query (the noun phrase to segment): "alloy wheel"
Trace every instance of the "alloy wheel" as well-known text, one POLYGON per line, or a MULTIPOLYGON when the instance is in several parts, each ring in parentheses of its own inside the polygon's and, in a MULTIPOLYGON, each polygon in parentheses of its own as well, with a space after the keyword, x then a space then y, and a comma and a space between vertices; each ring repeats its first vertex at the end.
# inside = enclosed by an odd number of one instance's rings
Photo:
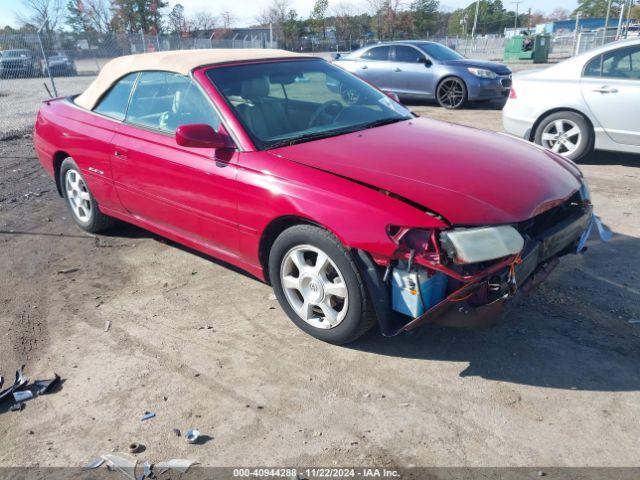
POLYGON ((542 132, 541 141, 542 146, 564 156, 568 156, 574 153, 580 146, 582 139, 582 132, 578 125, 571 120, 565 119, 558 119, 546 125, 542 132))
POLYGON ((348 308, 348 292, 343 275, 328 255, 318 248, 311 245, 298 245, 287 252, 283 258, 280 271, 280 281, 287 301, 300 318, 313 327, 321 329, 331 329, 340 324, 345 318, 348 308))
POLYGON ((442 82, 438 88, 437 97, 439 103, 447 108, 455 109, 462 105, 465 99, 465 88, 460 80, 452 78, 442 82))
POLYGON ((92 206, 90 194, 83 179, 78 171, 74 169, 68 169, 65 175, 65 187, 67 199, 73 213, 79 221, 85 223, 90 221, 92 212, 92 206))

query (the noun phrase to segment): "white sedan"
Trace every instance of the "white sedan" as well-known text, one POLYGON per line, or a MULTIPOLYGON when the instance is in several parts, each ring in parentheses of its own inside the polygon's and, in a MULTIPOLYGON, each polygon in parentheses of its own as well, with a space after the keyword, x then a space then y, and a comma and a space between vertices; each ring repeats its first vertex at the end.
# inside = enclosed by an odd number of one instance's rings
POLYGON ((640 39, 612 43, 577 56, 543 70, 523 72, 514 76, 510 96, 503 111, 503 123, 505 130, 509 133, 536 143, 572 160, 580 159, 593 149, 636 153, 640 153, 640 39))

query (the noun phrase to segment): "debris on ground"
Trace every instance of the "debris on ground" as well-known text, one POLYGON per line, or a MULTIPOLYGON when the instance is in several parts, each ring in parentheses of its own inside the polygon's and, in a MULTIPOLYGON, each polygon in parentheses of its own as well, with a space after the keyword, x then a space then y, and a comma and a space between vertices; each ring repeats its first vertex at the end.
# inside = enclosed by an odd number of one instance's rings
POLYGON ((13 395, 15 402, 19 403, 30 399, 33 398, 33 393, 29 390, 22 390, 20 391, 15 391, 14 390, 13 395))
POLYGON ((157 415, 153 412, 146 411, 141 419, 141 421, 144 421, 155 417, 157 415))
POLYGON ((101 457, 106 463, 108 468, 119 472, 131 480, 136 480, 135 474, 135 470, 137 463, 137 458, 127 453, 116 452, 102 455, 101 457))
POLYGON ((144 450, 144 446, 142 444, 134 442, 135 443, 131 443, 128 448, 130 453, 138 453, 144 450))
MULTIPOLYGON (((10 407, 9 411, 21 411, 25 406, 24 402, 33 398, 36 396, 46 394, 51 390, 52 386, 56 384, 60 381, 60 377, 54 373, 53 378, 45 380, 37 380, 28 386, 29 380, 24 374, 24 364, 16 371, 14 383, 10 386, 0 391, 0 402, 7 398, 13 398, 14 404, 10 407)), ((3 382, 0 382, 1 387, 3 382)))
POLYGON ((640 319, 632 319, 628 320, 628 323, 631 324, 640 324, 640 319))
POLYGON ((82 468, 86 470, 91 469, 95 469, 101 466, 105 461, 102 457, 100 457, 95 459, 91 462, 82 468))
POLYGON ((197 442, 200 435, 200 431, 196 429, 191 429, 187 431, 185 435, 185 439, 188 443, 193 444, 197 442))
POLYGON ((80 268, 67 268, 69 269, 58 270, 57 273, 60 274, 67 274, 74 273, 80 270, 78 269, 80 268))
POLYGON ((200 463, 192 460, 180 459, 172 459, 167 461, 158 463, 154 466, 160 470, 160 474, 169 469, 175 470, 179 473, 186 473, 191 466, 200 463))
POLYGON ((109 330, 111 325, 111 321, 109 320, 108 319, 105 323, 104 330, 104 332, 108 332, 109 330))
POLYGON ((180 429, 176 428, 175 428, 171 430, 173 431, 173 433, 178 437, 182 436, 181 435, 181 433, 180 429))

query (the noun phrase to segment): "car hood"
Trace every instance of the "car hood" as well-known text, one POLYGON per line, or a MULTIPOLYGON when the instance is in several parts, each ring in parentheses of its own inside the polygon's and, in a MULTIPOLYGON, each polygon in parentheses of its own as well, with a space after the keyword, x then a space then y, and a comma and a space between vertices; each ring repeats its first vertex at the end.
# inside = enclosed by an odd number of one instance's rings
POLYGON ((482 68, 490 70, 497 74, 502 75, 507 75, 513 73, 506 65, 498 63, 488 61, 469 59, 461 59, 459 60, 454 60, 446 61, 442 62, 443 65, 456 66, 470 68, 468 67, 478 68, 482 68))
POLYGON ((372 187, 387 191, 441 215, 453 225, 480 225, 514 223, 528 219, 565 201, 581 187, 580 172, 572 163, 527 142, 505 135, 423 118, 417 118, 381 127, 271 150, 272 154, 292 161, 335 174, 372 187))

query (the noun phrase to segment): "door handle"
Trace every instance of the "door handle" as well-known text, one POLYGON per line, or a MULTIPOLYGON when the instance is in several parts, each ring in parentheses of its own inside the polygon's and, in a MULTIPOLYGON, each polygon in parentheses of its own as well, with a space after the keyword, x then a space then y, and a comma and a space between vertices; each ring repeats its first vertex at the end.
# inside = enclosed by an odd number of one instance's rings
POLYGON ((114 157, 121 159, 126 159, 126 154, 127 152, 121 149, 118 149, 114 151, 114 157))
POLYGON ((394 67, 394 72, 401 72, 402 70, 400 68, 396 67, 395 69, 394 67))
POLYGON ((368 66, 366 65, 364 65, 359 68, 363 69, 368 69, 368 66))
POLYGON ((602 87, 595 89, 592 91, 604 94, 612 93, 616 93, 619 91, 615 88, 614 88, 606 86, 602 86, 602 87))

